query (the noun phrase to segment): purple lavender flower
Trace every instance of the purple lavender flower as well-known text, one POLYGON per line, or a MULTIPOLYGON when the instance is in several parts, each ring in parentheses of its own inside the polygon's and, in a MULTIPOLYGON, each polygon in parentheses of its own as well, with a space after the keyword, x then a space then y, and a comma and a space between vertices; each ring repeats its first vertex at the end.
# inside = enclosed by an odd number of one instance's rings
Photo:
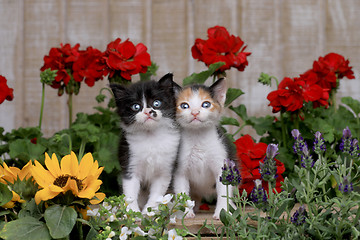
POLYGON ((295 212, 291 218, 292 219, 290 219, 293 224, 297 226, 303 225, 305 223, 307 216, 307 212, 303 204, 299 209, 295 211, 295 212))
POLYGON ((340 190, 343 194, 347 194, 353 191, 353 185, 349 180, 347 176, 344 176, 343 178, 343 182, 339 184, 339 188, 338 186, 339 192, 340 190))
POLYGON ((278 144, 269 144, 266 151, 266 157, 269 159, 274 159, 275 157, 278 153, 278 144))
POLYGON ((269 182, 274 182, 276 179, 277 175, 277 171, 276 162, 274 158, 278 153, 277 154, 278 149, 278 145, 274 144, 269 144, 266 151, 266 156, 264 159, 264 161, 259 163, 260 166, 259 171, 263 180, 269 182))
POLYGON ((311 155, 308 149, 307 145, 306 144, 303 148, 303 150, 301 156, 301 166, 304 168, 309 169, 313 167, 315 163, 315 161, 313 160, 311 155))
POLYGON ((318 131, 317 131, 314 136, 315 136, 313 149, 315 153, 317 153, 319 155, 322 153, 320 152, 324 152, 326 151, 326 147, 324 142, 324 138, 323 138, 321 133, 318 131))
POLYGON ((305 145, 307 148, 307 143, 305 142, 298 129, 293 129, 291 132, 292 135, 295 141, 294 145, 293 146, 294 153, 298 154, 298 156, 301 156, 302 151, 305 145))
POLYGON ((351 152, 352 135, 350 130, 347 126, 343 131, 343 135, 341 139, 341 142, 339 147, 341 151, 347 154, 350 154, 351 152))
POLYGON ((222 174, 220 177, 220 183, 221 181, 224 185, 228 185, 237 186, 241 181, 241 177, 240 172, 233 161, 229 159, 225 159, 224 161, 224 165, 222 168, 222 174))
POLYGON ((254 182, 255 185, 249 196, 250 199, 258 208, 264 210, 265 212, 268 204, 266 192, 262 186, 262 182, 260 179, 256 179, 254 182))

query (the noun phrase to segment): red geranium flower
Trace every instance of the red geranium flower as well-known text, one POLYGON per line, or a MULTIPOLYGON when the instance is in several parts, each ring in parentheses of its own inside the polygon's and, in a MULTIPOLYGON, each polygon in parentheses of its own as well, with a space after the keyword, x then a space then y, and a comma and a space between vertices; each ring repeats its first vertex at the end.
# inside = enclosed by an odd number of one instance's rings
POLYGON ((349 65, 349 60, 347 60, 342 56, 336 53, 330 53, 323 57, 319 57, 318 61, 314 61, 313 66, 313 71, 318 75, 318 79, 317 84, 323 88, 330 89, 330 90, 337 87, 337 78, 341 79, 345 77, 349 79, 355 79, 354 74, 349 65))
POLYGON ((51 86, 56 89, 67 85, 71 79, 68 71, 72 71, 73 64, 78 58, 80 54, 79 51, 80 44, 77 44, 73 47, 68 43, 64 45, 61 43, 59 48, 51 48, 48 55, 44 57, 44 64, 40 70, 43 71, 49 68, 52 70, 58 70, 55 80, 51 86))
POLYGON ((105 52, 104 59, 106 60, 107 68, 106 70, 109 74, 109 78, 113 77, 116 72, 120 72, 121 77, 127 80, 131 80, 131 76, 135 74, 142 73, 146 73, 147 69, 151 64, 150 56, 147 52, 147 48, 144 44, 140 43, 135 46, 132 42, 128 40, 121 42, 121 38, 117 38, 116 40, 108 44, 107 49, 105 52))
POLYGON ((93 48, 90 46, 84 51, 80 51, 80 55, 73 65, 73 76, 75 81, 80 82, 84 80, 86 84, 90 87, 94 86, 96 80, 103 79, 104 71, 105 66, 102 57, 103 57, 103 53, 97 49, 93 48))
MULTIPOLYGON (((261 175, 259 171, 260 168, 259 163, 265 158, 266 154, 267 144, 259 142, 260 143, 255 143, 250 135, 245 135, 235 141, 237 152, 237 156, 239 160, 239 164, 241 173, 242 181, 241 185, 238 187, 241 193, 244 189, 249 195, 252 190, 254 186, 254 180, 261 179, 261 175)), ((275 189, 279 192, 281 191, 281 182, 284 180, 281 174, 285 171, 284 164, 276 159, 277 167, 277 176, 275 189)), ((267 184, 263 181, 263 186, 265 190, 269 190, 267 184)))
POLYGON ((252 53, 248 52, 244 52, 245 48, 244 43, 238 36, 230 35, 226 28, 220 26, 216 26, 208 29, 208 40, 196 39, 195 43, 191 49, 193 58, 204 62, 208 66, 214 63, 219 62, 225 62, 225 64, 218 70, 222 72, 233 67, 243 72, 245 68, 248 64, 247 57, 252 53))
POLYGON ((7 83, 7 79, 4 76, 0 75, 0 104, 4 102, 5 100, 12 101, 14 96, 13 95, 13 89, 8 87, 7 83))
POLYGON ((268 94, 267 98, 270 102, 269 106, 273 106, 273 113, 279 112, 280 110, 289 111, 295 111, 302 108, 304 99, 302 87, 301 87, 304 83, 300 81, 294 81, 293 79, 285 77, 280 83, 277 90, 273 91, 268 94))
POLYGON ((310 70, 304 74, 300 75, 300 78, 296 79, 298 81, 302 81, 303 83, 302 87, 303 89, 303 93, 304 99, 306 102, 310 102, 309 101, 313 103, 313 108, 318 108, 316 107, 323 106, 328 107, 329 101, 328 103, 329 95, 329 89, 325 89, 320 86, 317 84, 318 80, 317 74, 314 71, 310 70))

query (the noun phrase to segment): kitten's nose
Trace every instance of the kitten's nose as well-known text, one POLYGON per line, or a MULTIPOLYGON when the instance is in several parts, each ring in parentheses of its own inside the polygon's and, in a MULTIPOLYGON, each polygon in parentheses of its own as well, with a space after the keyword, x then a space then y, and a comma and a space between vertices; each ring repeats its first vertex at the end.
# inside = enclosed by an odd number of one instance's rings
POLYGON ((147 107, 144 111, 145 114, 150 117, 152 114, 153 117, 157 117, 157 113, 152 109, 148 108, 147 107))
POLYGON ((198 114, 199 116, 200 111, 192 111, 191 113, 195 118, 198 114))

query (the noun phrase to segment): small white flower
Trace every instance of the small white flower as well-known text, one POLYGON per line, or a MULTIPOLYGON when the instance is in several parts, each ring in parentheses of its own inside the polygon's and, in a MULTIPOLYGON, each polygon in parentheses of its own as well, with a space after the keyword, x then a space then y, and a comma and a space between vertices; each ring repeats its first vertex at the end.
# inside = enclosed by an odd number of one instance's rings
POLYGON ((127 197, 123 200, 125 200, 125 204, 128 205, 132 203, 133 201, 134 203, 134 199, 130 197, 127 197))
POLYGON ((157 203, 158 203, 166 205, 167 204, 172 200, 173 196, 172 194, 167 194, 167 195, 160 197, 157 199, 157 203))
POLYGON ((256 188, 259 188, 259 186, 262 186, 262 181, 260 179, 256 179, 254 182, 256 188))
POLYGON ((113 213, 108 219, 109 222, 113 222, 116 218, 116 217, 113 213))
POLYGON ((139 227, 134 228, 132 229, 135 234, 142 236, 146 236, 146 233, 139 227))
POLYGON ((172 230, 168 231, 168 240, 179 240, 183 239, 182 237, 177 235, 177 233, 175 229, 170 229, 172 230))
POLYGON ((157 232, 152 228, 151 227, 148 231, 148 236, 152 238, 155 236, 153 235, 157 232))
POLYGON ((110 209, 113 207, 107 202, 103 202, 102 206, 107 210, 110 211, 110 209))
POLYGON ((187 200, 185 204, 185 207, 189 209, 193 209, 195 205, 195 201, 187 200))
POLYGON ((97 212, 99 212, 99 208, 95 208, 93 209, 87 210, 87 216, 92 217, 99 216, 101 215, 97 212))
POLYGON ((129 235, 133 232, 127 228, 129 227, 125 227, 125 226, 121 228, 121 233, 119 237, 120 240, 125 240, 128 238, 128 234, 129 235))
POLYGON ((150 210, 152 211, 150 211, 146 210, 146 215, 149 217, 153 217, 155 215, 155 211, 150 210))
POLYGON ((113 231, 111 231, 108 236, 108 238, 111 238, 115 236, 115 232, 113 231))

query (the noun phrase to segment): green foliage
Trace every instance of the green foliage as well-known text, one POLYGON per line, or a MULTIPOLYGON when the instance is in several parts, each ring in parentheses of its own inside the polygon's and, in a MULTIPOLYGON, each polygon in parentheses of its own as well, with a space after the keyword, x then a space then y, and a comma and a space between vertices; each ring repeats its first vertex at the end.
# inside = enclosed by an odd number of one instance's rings
POLYGON ((45 221, 48 228, 51 236, 56 239, 61 238, 68 236, 71 232, 76 222, 77 216, 77 215, 76 211, 72 208, 65 206, 54 205, 48 208, 47 208, 44 214, 45 221))
POLYGON ((1 206, 7 203, 11 200, 13 195, 11 191, 9 190, 8 186, 2 183, 0 183, 0 206, 1 206))
POLYGON ((41 239, 45 240, 47 239, 51 240, 51 237, 45 223, 35 218, 28 216, 23 218, 22 218, 6 223, 3 229, 1 230, 0 235, 3 239, 16 240, 37 240, 41 239))
POLYGON ((216 62, 218 63, 211 64, 208 69, 199 73, 194 73, 183 80, 183 86, 185 86, 191 84, 204 84, 206 80, 216 72, 221 66, 225 65, 225 63, 223 62, 216 62))

